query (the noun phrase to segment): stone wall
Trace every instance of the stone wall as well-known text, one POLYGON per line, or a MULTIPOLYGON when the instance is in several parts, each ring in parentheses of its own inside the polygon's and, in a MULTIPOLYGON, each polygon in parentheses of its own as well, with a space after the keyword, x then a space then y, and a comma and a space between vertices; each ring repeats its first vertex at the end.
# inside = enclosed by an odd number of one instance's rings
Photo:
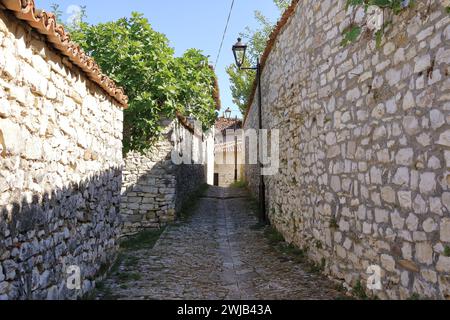
MULTIPOLYGON (((129 152, 125 158, 125 164, 122 193, 122 209, 121 213, 124 223, 124 235, 130 235, 146 229, 159 228, 175 220, 176 214, 180 212, 186 199, 206 183, 207 164, 202 162, 201 164, 177 164, 172 161, 172 153, 182 149, 184 153, 199 155, 206 158, 206 143, 209 139, 196 138, 194 143, 193 134, 176 121, 166 124, 166 128, 162 139, 150 150, 145 155, 138 152, 129 152), (188 147, 180 149, 179 144, 188 147), (202 145, 200 149, 195 145, 202 145)), ((199 158, 194 157, 196 162, 199 158)))
MULTIPOLYGON (((222 164, 220 165, 216 165, 215 173, 218 174, 219 178, 219 186, 222 187, 229 187, 235 183, 235 165, 230 165, 222 164)), ((242 176, 242 166, 238 164, 238 174, 237 181, 241 181, 243 177, 242 176)))
MULTIPOLYGON (((309 257, 319 263, 325 262, 325 272, 353 286, 360 280, 364 286, 368 277, 367 268, 373 264, 381 267, 382 290, 373 292, 381 298, 406 299, 415 293, 423 297, 450 298, 450 175, 450 78, 450 17, 445 8, 450 5, 449 1, 416 1, 415 9, 408 9, 394 19, 392 27, 387 28, 381 48, 377 48, 373 36, 365 34, 355 43, 345 47, 340 46, 342 32, 350 23, 353 14, 345 11, 345 0, 300 1, 294 13, 279 34, 265 64, 262 79, 264 128, 280 129, 280 169, 278 175, 266 177, 268 209, 271 222, 289 241, 307 249, 309 257)), ((245 174, 255 195, 258 187, 257 168, 248 166, 245 174)), ((246 121, 245 128, 256 128, 258 112, 255 98, 246 121)), ((360 20, 364 12, 358 12, 355 19, 360 20)))
POLYGON ((0 204, 0 299, 64 299, 78 297, 91 289, 98 274, 115 256, 120 228, 119 210, 120 198, 122 151, 122 110, 110 97, 80 71, 60 56, 57 51, 48 46, 45 38, 31 30, 29 26, 0 9, 0 204), (71 290, 66 286, 68 266, 79 266, 81 273, 81 290, 71 290))

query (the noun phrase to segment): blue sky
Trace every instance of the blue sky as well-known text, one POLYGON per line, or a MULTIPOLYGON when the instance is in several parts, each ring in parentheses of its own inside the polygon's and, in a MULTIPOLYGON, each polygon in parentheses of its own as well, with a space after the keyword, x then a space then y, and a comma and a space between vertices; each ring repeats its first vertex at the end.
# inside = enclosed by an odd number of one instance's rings
MULTIPOLYGON (((84 0, 35 0, 37 7, 49 10, 52 3, 59 3, 62 10, 66 12, 64 19, 68 19, 67 11, 71 5, 86 5, 88 13, 88 22, 95 23, 115 20, 121 17, 129 16, 132 11, 142 12, 149 20, 155 30, 166 34, 177 55, 181 55, 184 51, 190 48, 202 49, 205 55, 210 55, 211 63, 215 62, 230 6, 231 0, 99 0, 92 1, 84 0)), ((274 21, 278 19, 279 13, 272 0, 235 0, 235 4, 219 62, 216 71, 218 75, 223 109, 231 107, 235 115, 241 116, 238 110, 232 102, 229 80, 224 68, 234 61, 231 49, 239 33, 244 30, 246 26, 255 27, 254 10, 259 10, 274 21)))

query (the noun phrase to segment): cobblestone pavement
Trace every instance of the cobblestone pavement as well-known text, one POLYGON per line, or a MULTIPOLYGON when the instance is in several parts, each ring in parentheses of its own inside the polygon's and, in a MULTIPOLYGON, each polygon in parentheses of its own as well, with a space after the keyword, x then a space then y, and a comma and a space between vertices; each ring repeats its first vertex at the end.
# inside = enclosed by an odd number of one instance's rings
POLYGON ((260 300, 273 299, 299 300, 304 299, 333 299, 339 297, 340 293, 333 289, 333 284, 321 275, 305 272, 305 266, 285 257, 282 253, 270 246, 262 231, 251 227, 257 225, 257 219, 253 213, 245 191, 238 189, 227 189, 210 187, 206 195, 200 199, 191 217, 186 221, 168 227, 153 249, 147 249, 131 252, 133 263, 122 263, 117 272, 104 281, 98 299, 168 299, 172 300, 185 299, 214 299, 223 300, 256 299, 260 300))

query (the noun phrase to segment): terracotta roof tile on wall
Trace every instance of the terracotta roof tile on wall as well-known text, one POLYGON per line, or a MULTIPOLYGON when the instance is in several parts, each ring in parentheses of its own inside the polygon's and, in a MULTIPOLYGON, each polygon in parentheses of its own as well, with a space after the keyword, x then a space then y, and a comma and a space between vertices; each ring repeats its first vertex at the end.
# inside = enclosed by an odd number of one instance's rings
POLYGON ((65 32, 64 27, 56 23, 56 18, 54 14, 45 12, 45 11, 36 9, 34 0, 0 0, 0 5, 2 4, 5 8, 13 12, 18 19, 26 21, 31 27, 41 34, 47 37, 48 41, 74 64, 84 71, 88 77, 102 88, 124 108, 128 108, 128 98, 125 94, 124 90, 116 85, 115 82, 103 74, 97 64, 92 58, 85 54, 82 48, 78 45, 71 41, 69 34, 65 32))
MULTIPOLYGON (((281 18, 272 32, 266 45, 265 51, 264 52, 260 59, 261 71, 264 69, 268 57, 272 50, 276 40, 283 28, 288 22, 291 16, 295 13, 299 0, 292 0, 290 5, 283 14, 281 18)), ((257 80, 254 81, 252 90, 244 119, 244 124, 246 121, 249 113, 254 100, 255 95, 257 87, 257 80)))

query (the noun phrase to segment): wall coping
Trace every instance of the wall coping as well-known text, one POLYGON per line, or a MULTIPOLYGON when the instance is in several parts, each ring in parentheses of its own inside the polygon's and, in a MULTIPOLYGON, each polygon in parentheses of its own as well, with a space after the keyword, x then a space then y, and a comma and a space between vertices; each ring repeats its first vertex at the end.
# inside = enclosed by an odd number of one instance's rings
MULTIPOLYGON (((299 0, 292 0, 290 6, 286 9, 281 18, 272 32, 267 42, 265 50, 260 60, 261 72, 262 72, 265 66, 267 60, 272 50, 279 35, 284 27, 289 21, 295 12, 296 9, 299 2, 299 0)), ((254 80, 252 89, 246 112, 243 123, 245 125, 251 108, 253 104, 256 92, 257 87, 258 87, 257 83, 257 79, 254 80)))
POLYGON ((61 55, 67 57, 73 64, 77 66, 85 73, 87 77, 98 85, 122 107, 125 109, 128 108, 128 98, 125 93, 123 88, 118 87, 114 81, 102 73, 101 69, 95 61, 84 52, 82 48, 71 40, 70 36, 64 29, 62 25, 57 24, 55 15, 36 8, 33 0, 0 0, 0 9, 6 9, 14 13, 16 18, 24 21, 33 29, 47 38, 47 39, 57 50, 61 55))

